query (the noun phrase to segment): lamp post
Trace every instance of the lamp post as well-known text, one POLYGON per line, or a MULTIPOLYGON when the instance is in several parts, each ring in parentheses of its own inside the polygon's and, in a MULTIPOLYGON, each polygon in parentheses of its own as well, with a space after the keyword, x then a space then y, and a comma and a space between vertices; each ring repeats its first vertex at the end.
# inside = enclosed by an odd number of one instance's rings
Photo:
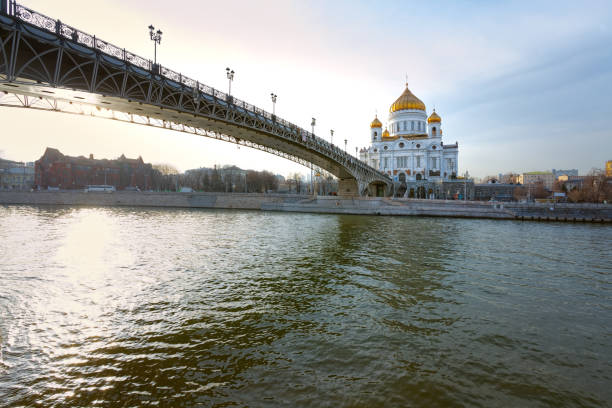
POLYGON ((332 128, 330 131, 331 136, 330 140, 330 144, 334 145, 333 144, 333 139, 334 131, 332 128))
POLYGON ((357 159, 358 155, 358 148, 356 145, 355 149, 356 155, 355 155, 357 159))
POLYGON ((466 171, 464 175, 464 201, 467 201, 467 180, 469 176, 469 174, 467 170, 466 171))
MULTIPOLYGON (((315 195, 314 188, 314 178, 313 165, 311 162, 311 194, 315 195)), ((316 120, 313 116, 311 123, 312 134, 313 140, 314 138, 314 128, 316 124, 316 120)))
POLYGON ((235 71, 230 69, 228 66, 226 69, 226 74, 229 84, 228 92, 228 96, 231 96, 231 85, 234 78, 235 71))
POLYGON ((275 106, 277 99, 277 95, 273 93, 270 94, 273 106, 273 114, 275 117, 275 106))
POLYGON ((345 144, 345 153, 347 150, 347 139, 344 140, 345 144))
POLYGON ((157 45, 161 42, 162 31, 158 29, 155 33, 155 29, 153 25, 148 26, 150 33, 150 38, 154 43, 154 63, 156 66, 156 49, 157 45))

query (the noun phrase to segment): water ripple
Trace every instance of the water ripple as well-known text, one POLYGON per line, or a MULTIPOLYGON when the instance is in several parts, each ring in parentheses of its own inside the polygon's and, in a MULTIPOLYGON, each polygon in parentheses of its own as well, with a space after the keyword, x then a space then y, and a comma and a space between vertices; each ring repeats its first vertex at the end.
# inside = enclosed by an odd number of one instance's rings
POLYGON ((603 243, 612 241, 610 226, 450 219, 318 215, 228 211, 125 208, 121 209, 11 206, 0 208, 0 400, 8 406, 297 406, 607 406, 612 399, 608 384, 612 382, 612 254, 603 243))

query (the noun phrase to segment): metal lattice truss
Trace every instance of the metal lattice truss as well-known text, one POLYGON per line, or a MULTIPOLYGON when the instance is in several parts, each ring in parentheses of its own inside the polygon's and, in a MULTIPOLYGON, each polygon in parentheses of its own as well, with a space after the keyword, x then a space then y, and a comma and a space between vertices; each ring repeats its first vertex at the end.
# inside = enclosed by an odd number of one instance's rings
POLYGON ((356 179, 360 195, 364 193, 370 184, 375 183, 392 187, 391 178, 324 140, 293 124, 266 111, 175 72, 74 28, 10 1, 8 9, 0 13, 0 79, 1 105, 6 106, 21 107, 102 117, 209 137, 269 152, 309 167, 313 166, 345 180, 356 179))
MULTIPOLYGON (((299 157, 277 150, 268 146, 262 145, 243 139, 193 126, 189 126, 182 123, 153 118, 141 115, 116 111, 109 108, 102 108, 82 103, 76 103, 45 97, 38 97, 2 92, 0 96, 0 107, 26 108, 38 110, 64 113, 83 116, 87 116, 164 129, 205 137, 236 144, 242 146, 259 150, 290 160, 310 168, 311 163, 299 157)), ((315 172, 326 174, 326 170, 316 167, 312 167, 315 172)))

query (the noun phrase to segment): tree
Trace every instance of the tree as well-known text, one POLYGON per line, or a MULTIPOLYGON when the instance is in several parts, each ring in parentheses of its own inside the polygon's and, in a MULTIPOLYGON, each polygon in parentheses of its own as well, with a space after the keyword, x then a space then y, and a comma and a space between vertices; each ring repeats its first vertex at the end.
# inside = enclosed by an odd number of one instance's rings
POLYGON ((297 173, 294 173, 290 174, 287 180, 289 182, 290 188, 290 193, 291 191, 291 185, 293 185, 295 190, 295 194, 300 194, 303 188, 302 182, 303 183, 301 174, 296 172, 297 173))
POLYGON ((541 199, 546 198, 550 195, 548 191, 545 187, 543 182, 542 181, 538 181, 533 187, 532 193, 534 198, 541 199))
POLYGON ((210 185, 211 183, 211 191, 216 192, 223 192, 224 190, 224 184, 218 169, 216 165, 212 171, 210 185))
POLYGON ((168 174, 174 175, 179 174, 179 172, 177 168, 172 165, 165 163, 160 163, 156 164, 153 164, 153 169, 155 169, 159 171, 162 175, 170 175, 168 174))
POLYGON ((521 201, 526 200, 527 196, 527 188, 524 186, 516 186, 513 191, 513 197, 515 201, 521 201))

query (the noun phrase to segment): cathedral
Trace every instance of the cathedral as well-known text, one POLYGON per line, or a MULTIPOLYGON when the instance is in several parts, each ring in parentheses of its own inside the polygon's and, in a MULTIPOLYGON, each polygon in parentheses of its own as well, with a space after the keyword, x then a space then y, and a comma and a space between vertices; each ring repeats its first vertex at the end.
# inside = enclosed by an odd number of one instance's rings
POLYGON ((458 144, 443 144, 442 135, 441 118, 435 110, 428 116, 423 102, 410 91, 407 84, 405 90, 389 109, 388 123, 384 130, 381 121, 376 117, 370 124, 371 145, 360 150, 360 159, 375 168, 389 175, 398 187, 396 193, 400 192, 404 197, 431 198, 446 198, 458 189, 450 187, 456 183, 458 171, 458 144))

